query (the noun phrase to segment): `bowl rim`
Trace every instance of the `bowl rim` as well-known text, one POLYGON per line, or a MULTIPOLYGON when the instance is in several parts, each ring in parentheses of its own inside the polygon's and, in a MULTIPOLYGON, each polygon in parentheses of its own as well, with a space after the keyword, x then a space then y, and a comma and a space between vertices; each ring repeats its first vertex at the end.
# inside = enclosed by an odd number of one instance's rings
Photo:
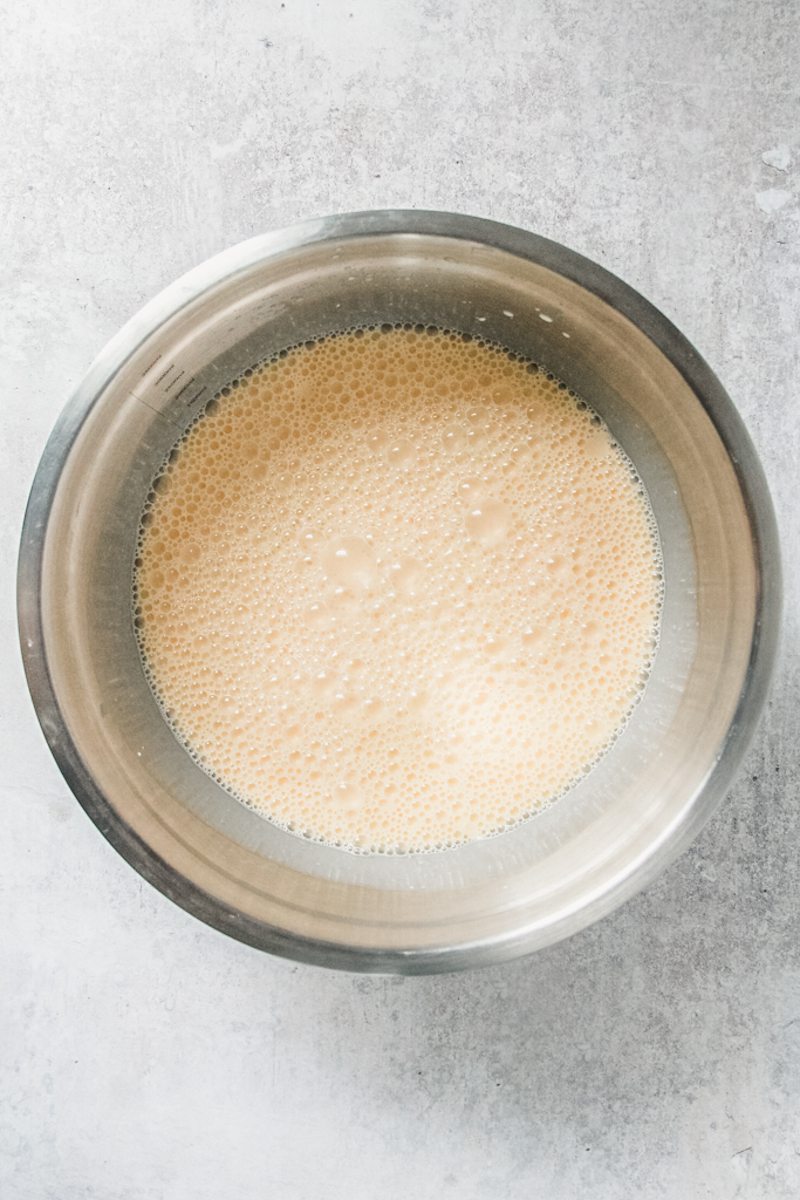
POLYGON ((690 342, 660 311, 620 278, 582 255, 535 233, 484 218, 427 210, 390 209, 349 212, 300 222, 238 243, 188 271, 146 303, 102 349, 64 407, 46 443, 32 483, 22 527, 17 576, 18 625, 23 664, 36 715, 60 771, 81 806, 108 841, 137 872, 172 901, 208 925, 251 946, 302 962, 360 972, 425 974, 486 965, 519 956, 567 937, 606 915, 651 882, 689 844, 713 814, 731 782, 753 736, 766 699, 779 641, 782 606, 782 584, 778 530, 767 482, 746 427, 720 381, 690 342), (714 766, 692 796, 679 820, 599 896, 543 926, 516 929, 485 941, 410 950, 361 947, 297 936, 235 910, 175 870, 125 822, 94 780, 70 736, 51 677, 44 634, 41 599, 44 550, 48 523, 65 463, 85 421, 101 393, 145 339, 209 289, 261 262, 315 243, 406 234, 476 242, 541 265, 586 289, 624 315, 657 347, 689 385, 715 427, 733 466, 751 527, 757 580, 754 629, 748 666, 736 709, 714 766))

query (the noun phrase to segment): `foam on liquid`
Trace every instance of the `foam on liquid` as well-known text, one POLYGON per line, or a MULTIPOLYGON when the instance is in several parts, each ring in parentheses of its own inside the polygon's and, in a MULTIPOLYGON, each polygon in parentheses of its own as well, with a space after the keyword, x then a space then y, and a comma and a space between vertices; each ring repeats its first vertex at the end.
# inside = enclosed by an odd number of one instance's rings
POLYGON ((178 443, 154 483, 143 515, 134 576, 135 625, 148 679, 175 733, 200 765, 241 801, 287 830, 360 852, 429 851, 487 836, 511 827, 557 798, 591 768, 615 740, 642 691, 655 650, 663 589, 661 559, 652 511, 637 474, 600 419, 551 375, 495 346, 439 330, 383 327, 340 334, 283 352, 221 391, 178 443))

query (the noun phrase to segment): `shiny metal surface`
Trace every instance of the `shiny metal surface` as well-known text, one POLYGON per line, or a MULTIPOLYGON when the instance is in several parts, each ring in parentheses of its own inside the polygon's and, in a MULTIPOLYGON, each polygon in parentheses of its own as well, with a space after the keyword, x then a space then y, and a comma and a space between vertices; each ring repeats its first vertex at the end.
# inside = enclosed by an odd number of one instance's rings
POLYGON ((338 216, 260 237, 223 253, 176 282, 141 311, 103 351, 63 413, 44 452, 29 500, 19 560, 19 621, 26 672, 41 724, 66 780, 99 829, 139 872, 179 904, 210 924, 255 946, 306 961, 354 970, 428 972, 483 964, 523 954, 569 935, 611 910, 654 877, 696 834, 722 797, 748 742, 762 705, 775 652, 780 612, 780 570, 776 529, 767 487, 746 431, 713 372, 667 320, 621 281, 558 244, 495 223, 447 214, 392 211, 338 216), (136 524, 149 481, 166 451, 216 388, 252 362, 287 344, 365 320, 415 320, 483 333, 547 365, 600 410, 635 462, 648 488, 663 541, 666 587, 662 641, 646 694, 623 735, 597 769, 545 814, 498 838, 437 855, 396 858, 360 857, 301 841, 248 812, 198 769, 167 729, 143 677, 131 624, 130 582, 136 524))

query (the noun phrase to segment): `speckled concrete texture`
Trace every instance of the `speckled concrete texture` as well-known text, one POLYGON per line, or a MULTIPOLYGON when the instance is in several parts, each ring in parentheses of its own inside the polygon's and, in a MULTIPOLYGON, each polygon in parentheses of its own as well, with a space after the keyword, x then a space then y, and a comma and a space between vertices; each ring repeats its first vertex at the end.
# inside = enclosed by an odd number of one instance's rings
POLYGON ((0 927, 0 1194, 4 1200, 355 1200, 540 1199, 795 1200, 800 1193, 800 807, 800 660, 798 654, 800 243, 800 15, 794 0, 630 0, 624 5, 582 0, 295 0, 261 1, 1 0, 4 171, 2 175, 2 481, 0 609, 2 636, 0 927), (621 274, 673 318, 716 367, 748 422, 772 482, 786 548, 787 629, 770 707, 740 780, 697 844, 646 892, 590 931, 525 961, 464 976, 403 980, 346 977, 270 959, 204 928, 144 884, 111 850, 75 804, 49 756, 30 708, 16 646, 13 579, 20 519, 35 463, 61 404, 105 340, 156 290, 216 250, 280 223, 333 210, 393 205, 457 209, 518 223, 567 243, 621 274))

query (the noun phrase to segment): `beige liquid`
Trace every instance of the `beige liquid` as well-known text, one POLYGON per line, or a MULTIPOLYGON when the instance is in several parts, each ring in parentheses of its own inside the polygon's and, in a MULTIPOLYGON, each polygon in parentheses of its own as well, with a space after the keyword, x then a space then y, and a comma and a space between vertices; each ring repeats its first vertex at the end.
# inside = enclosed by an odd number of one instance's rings
POLYGON ((337 335, 287 352, 244 376, 210 405, 177 446, 155 483, 144 514, 134 580, 137 632, 149 680, 176 733, 202 767, 241 801, 289 831, 351 850, 385 852, 434 850, 503 831, 550 803, 588 771, 613 742, 640 696, 655 650, 663 587, 660 554, 651 508, 630 462, 598 418, 551 376, 495 347, 438 331, 384 328, 337 335))

